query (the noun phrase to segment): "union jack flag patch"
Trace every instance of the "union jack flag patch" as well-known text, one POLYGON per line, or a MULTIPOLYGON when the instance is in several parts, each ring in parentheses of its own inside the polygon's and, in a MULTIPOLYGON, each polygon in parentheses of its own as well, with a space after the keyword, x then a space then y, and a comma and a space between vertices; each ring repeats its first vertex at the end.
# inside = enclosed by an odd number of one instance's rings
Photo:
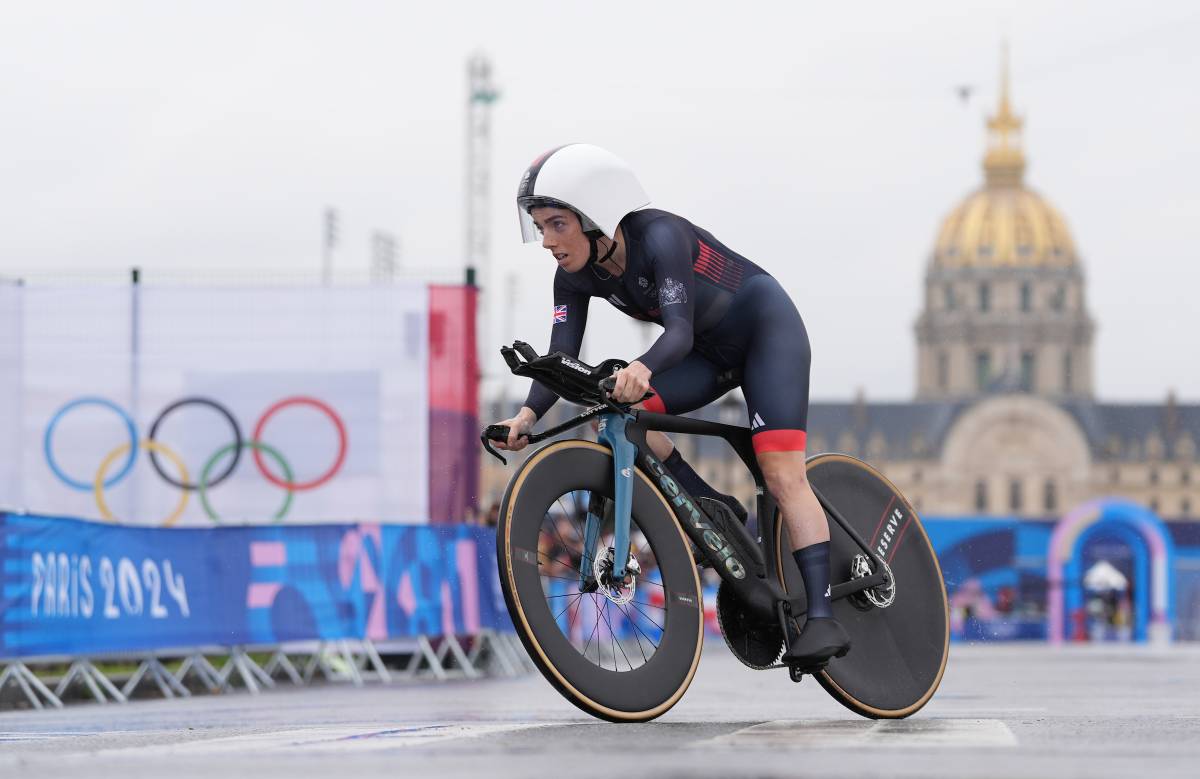
POLYGON ((567 322, 567 305, 556 305, 554 308, 554 324, 567 322))

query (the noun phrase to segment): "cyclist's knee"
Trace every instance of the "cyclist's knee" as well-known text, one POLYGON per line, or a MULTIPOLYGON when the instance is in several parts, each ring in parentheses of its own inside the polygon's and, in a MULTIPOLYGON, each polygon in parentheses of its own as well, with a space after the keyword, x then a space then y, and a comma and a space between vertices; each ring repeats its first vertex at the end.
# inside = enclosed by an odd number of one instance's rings
POLYGON ((779 500, 785 502, 794 496, 798 496, 808 489, 804 451, 797 452, 767 452, 759 454, 758 459, 768 490, 779 500))

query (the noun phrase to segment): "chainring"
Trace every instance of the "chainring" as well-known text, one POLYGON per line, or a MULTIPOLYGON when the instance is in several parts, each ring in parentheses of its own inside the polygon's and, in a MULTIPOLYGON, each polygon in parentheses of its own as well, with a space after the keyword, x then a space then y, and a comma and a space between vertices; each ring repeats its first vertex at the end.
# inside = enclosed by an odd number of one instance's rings
POLYGON ((754 618, 723 580, 718 589, 716 600, 717 618, 726 644, 738 659, 745 665, 756 670, 767 669, 777 664, 784 650, 784 637, 779 625, 754 618))

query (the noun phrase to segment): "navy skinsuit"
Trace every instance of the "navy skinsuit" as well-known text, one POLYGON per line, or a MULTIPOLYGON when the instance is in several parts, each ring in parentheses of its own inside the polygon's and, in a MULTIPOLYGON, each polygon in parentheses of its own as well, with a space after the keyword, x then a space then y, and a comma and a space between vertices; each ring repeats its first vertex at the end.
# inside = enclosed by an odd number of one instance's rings
MULTIPOLYGON (((602 297, 630 317, 663 325, 664 333, 639 360, 652 372, 651 384, 656 396, 645 402, 647 410, 679 414, 705 406, 739 385, 743 387, 756 451, 795 451, 804 449, 809 390, 810 347, 804 323, 787 293, 768 272, 719 243, 710 233, 675 215, 652 208, 629 213, 620 223, 626 246, 626 269, 618 277, 593 264, 572 275, 559 267, 554 280, 554 322, 549 350, 579 356, 590 297, 602 297)), ((540 418, 558 397, 535 381, 525 403, 540 418)))

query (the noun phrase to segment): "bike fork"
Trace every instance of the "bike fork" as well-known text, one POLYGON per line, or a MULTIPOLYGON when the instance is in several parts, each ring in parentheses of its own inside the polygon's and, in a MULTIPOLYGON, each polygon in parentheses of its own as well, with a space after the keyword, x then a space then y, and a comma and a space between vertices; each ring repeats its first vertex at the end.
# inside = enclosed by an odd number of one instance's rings
MULTIPOLYGON (((614 551, 612 581, 617 582, 623 581, 630 555, 630 529, 633 483, 633 472, 637 447, 626 438, 625 431, 628 417, 623 414, 605 413, 599 418, 599 438, 612 450, 614 462, 614 551)), ((590 510, 585 529, 587 545, 584 557, 591 557, 590 552, 599 534, 600 517, 595 517, 590 510)))

